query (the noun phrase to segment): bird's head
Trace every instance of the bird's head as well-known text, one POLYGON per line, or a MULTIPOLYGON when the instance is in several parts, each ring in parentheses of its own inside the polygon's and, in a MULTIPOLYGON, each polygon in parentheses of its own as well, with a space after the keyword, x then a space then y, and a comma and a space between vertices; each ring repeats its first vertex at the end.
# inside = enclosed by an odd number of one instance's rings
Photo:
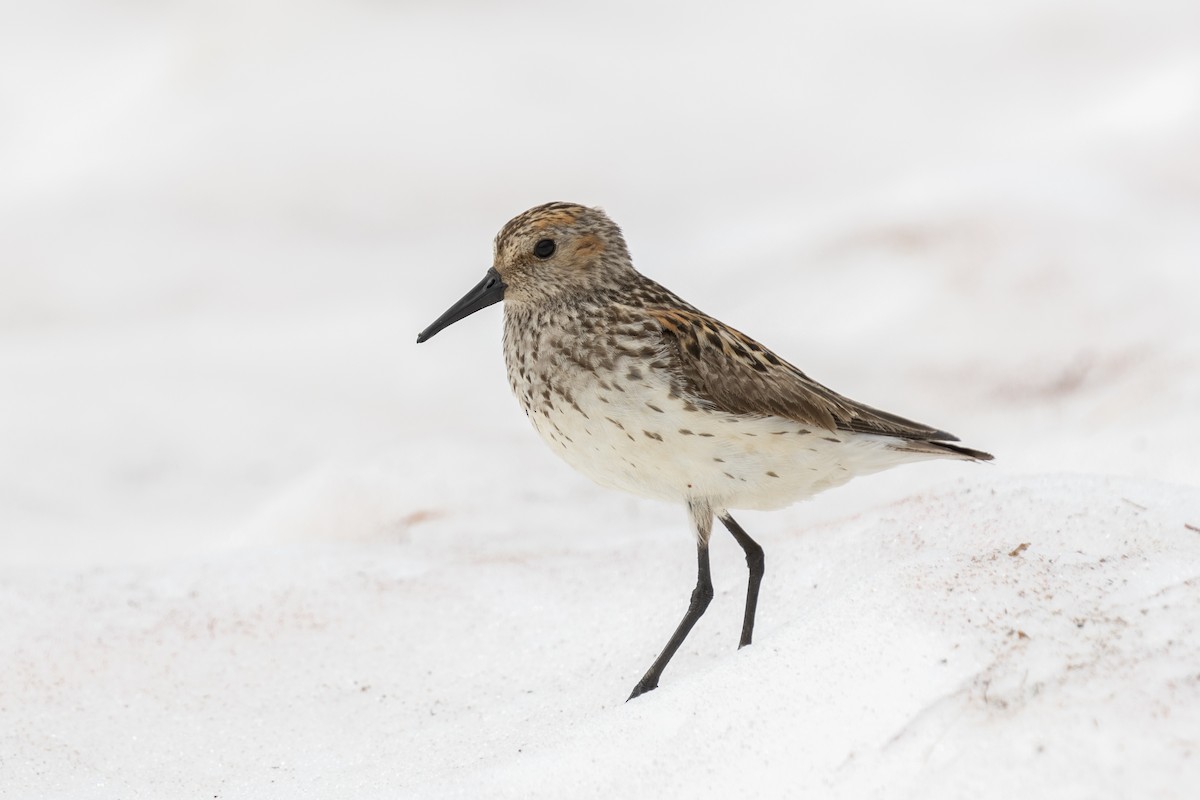
POLYGON ((517 305, 533 305, 585 298, 621 284, 633 271, 625 241, 618 226, 600 209, 570 203, 554 202, 533 208, 510 220, 495 237, 492 267, 481 282, 419 335, 418 342, 423 342, 444 328, 479 310, 502 300, 517 305))

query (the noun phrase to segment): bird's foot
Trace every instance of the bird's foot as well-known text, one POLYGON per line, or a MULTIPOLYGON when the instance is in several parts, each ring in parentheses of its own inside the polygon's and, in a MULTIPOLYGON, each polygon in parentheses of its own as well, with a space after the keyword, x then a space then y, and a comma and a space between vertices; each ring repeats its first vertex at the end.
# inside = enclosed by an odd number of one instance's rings
POLYGON ((648 675, 642 679, 634 688, 626 703, 645 693, 656 689, 658 685, 657 680, 651 680, 648 675))

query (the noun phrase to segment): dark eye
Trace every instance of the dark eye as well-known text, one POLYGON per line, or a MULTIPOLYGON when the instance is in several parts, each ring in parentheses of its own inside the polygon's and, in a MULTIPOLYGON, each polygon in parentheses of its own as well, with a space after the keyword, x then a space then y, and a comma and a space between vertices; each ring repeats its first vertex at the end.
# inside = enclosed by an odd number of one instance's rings
POLYGON ((556 245, 554 241, 550 239, 542 239, 537 242, 533 249, 534 255, 540 259, 547 259, 555 253, 556 249, 556 245))

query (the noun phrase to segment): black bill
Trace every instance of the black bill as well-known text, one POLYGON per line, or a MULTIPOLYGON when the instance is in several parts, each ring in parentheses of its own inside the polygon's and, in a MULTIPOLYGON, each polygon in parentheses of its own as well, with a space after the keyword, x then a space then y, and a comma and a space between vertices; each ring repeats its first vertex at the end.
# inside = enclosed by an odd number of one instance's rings
POLYGON ((422 343, 450 325, 478 311, 502 300, 506 286, 495 269, 489 269, 485 275, 484 279, 417 336, 417 343, 422 343))

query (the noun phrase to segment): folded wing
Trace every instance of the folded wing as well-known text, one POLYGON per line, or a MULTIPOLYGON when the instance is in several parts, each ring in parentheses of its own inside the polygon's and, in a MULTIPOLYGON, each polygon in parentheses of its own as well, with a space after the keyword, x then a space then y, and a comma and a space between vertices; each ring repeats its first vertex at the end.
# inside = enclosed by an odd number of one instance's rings
POLYGON ((647 311, 662 330, 664 346, 677 358, 679 392, 698 405, 737 414, 779 417, 824 428, 898 438, 895 448, 914 452, 986 460, 992 455, 950 443, 959 440, 950 433, 861 404, 840 395, 808 377, 803 372, 751 338, 699 312, 674 308, 652 308, 647 311))

